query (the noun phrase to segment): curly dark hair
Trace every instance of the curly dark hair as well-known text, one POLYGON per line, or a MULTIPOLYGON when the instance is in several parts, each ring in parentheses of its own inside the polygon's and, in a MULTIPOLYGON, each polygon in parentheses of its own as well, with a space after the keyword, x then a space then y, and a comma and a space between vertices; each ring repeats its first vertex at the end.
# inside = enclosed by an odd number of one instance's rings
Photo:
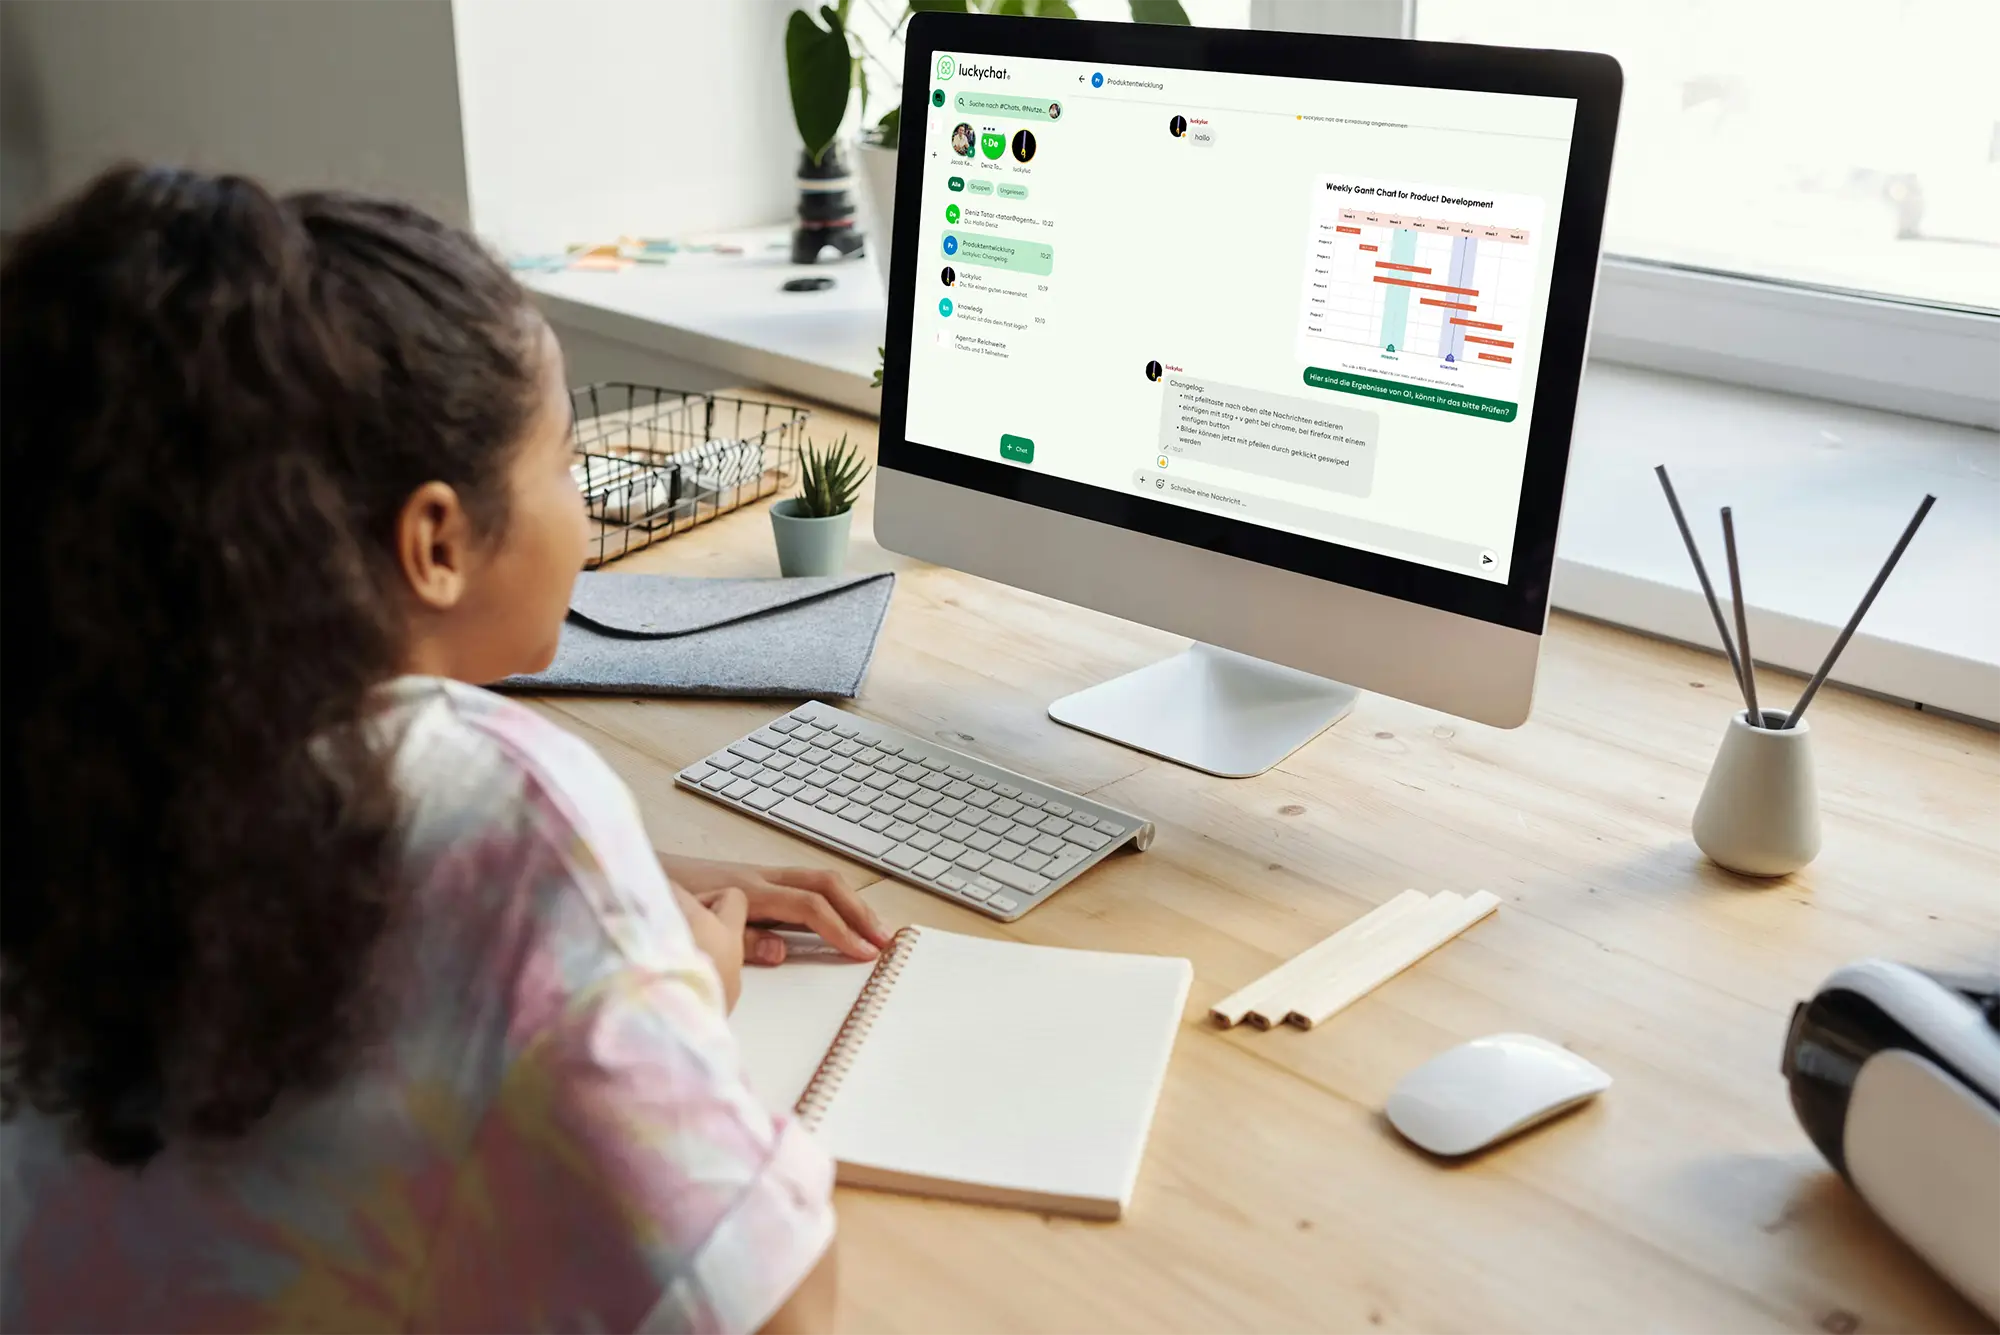
POLYGON ((397 671, 405 635, 391 534, 410 492, 433 479, 457 489, 483 538, 505 526, 507 468, 536 403, 540 328, 518 284, 468 236, 406 205, 335 192, 275 196, 247 178, 128 166, 107 173, 17 238, 0 272, 0 452, 4 452, 5 690, 0 694, 6 903, 0 934, 0 1099, 10 1117, 24 1102, 64 1122, 81 1147, 116 1165, 142 1165, 171 1139, 240 1136, 282 1095, 336 1076, 377 1018, 371 960, 399 905, 398 810, 386 740, 370 734, 368 693, 397 671))

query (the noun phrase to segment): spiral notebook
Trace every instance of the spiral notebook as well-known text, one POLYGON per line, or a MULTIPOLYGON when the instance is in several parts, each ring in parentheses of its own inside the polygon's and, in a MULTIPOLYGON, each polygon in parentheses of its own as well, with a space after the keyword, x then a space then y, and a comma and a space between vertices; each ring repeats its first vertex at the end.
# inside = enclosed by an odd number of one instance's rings
POLYGON ((741 998, 731 1019, 752 1088, 772 1106, 791 1107, 835 1157, 843 1184, 1099 1218, 1117 1218, 1129 1203, 1192 976, 1186 959, 1040 947, 908 926, 872 966, 847 962, 823 945, 793 938, 794 955, 778 969, 745 968, 741 998))

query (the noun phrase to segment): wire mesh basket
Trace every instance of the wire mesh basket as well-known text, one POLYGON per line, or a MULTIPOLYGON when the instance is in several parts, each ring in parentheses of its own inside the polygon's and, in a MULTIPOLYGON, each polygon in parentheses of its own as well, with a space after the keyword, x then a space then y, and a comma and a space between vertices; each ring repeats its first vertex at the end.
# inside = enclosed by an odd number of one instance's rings
POLYGON ((802 430, 810 411, 791 405, 622 382, 602 382, 572 389, 574 448, 572 474, 582 492, 593 531, 585 568, 595 568, 775 493, 797 477, 802 430))

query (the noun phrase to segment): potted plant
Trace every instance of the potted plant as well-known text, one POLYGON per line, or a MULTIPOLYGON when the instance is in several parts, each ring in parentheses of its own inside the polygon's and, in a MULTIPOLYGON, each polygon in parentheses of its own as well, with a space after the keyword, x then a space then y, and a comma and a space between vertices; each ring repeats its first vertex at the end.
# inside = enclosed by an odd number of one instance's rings
POLYGON ((773 504, 770 512, 781 574, 786 577, 837 575, 842 572, 851 526, 852 508, 870 468, 845 434, 832 446, 817 447, 809 442, 801 447, 801 486, 799 494, 773 504))
MULTIPOLYGON (((834 142, 847 111, 850 92, 858 92, 862 119, 868 115, 870 65, 883 80, 890 107, 861 137, 854 155, 861 188, 862 221, 873 242, 865 247, 886 291, 893 225, 896 160, 900 134, 902 44, 910 16, 919 11, 978 13, 1025 17, 1075 18, 1069 0, 907 0, 882 52, 872 52, 847 26, 851 0, 820 8, 823 27, 803 11, 794 11, 786 35, 787 66, 795 115, 811 164, 818 164, 834 142)), ((1186 26, 1190 22, 1179 0, 1128 0, 1133 21, 1186 26)))

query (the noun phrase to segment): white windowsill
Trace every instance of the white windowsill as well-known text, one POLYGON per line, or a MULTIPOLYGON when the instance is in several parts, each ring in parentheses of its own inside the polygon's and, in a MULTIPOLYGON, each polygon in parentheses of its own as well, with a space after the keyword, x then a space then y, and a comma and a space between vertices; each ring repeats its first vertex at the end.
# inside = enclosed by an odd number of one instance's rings
MULTIPOLYGON (((1716 644, 1711 620, 1651 469, 1667 463, 1720 592, 1728 591, 1716 511, 1724 502, 1734 506, 1755 652, 1760 662, 1805 673, 1815 668, 1924 492, 1940 500, 1840 662, 1834 681, 1954 713, 2000 722, 2000 436, 1993 432, 1592 361, 1580 397, 1552 597, 1558 607, 1702 646, 1716 644)), ((880 397, 870 386, 883 324, 881 289, 866 261, 795 268, 784 260, 781 228, 746 235, 744 256, 690 255, 660 268, 534 275, 526 278, 555 325, 671 365, 704 368, 715 383, 759 383, 872 415, 880 397), (822 293, 784 293, 780 284, 795 276, 832 276, 837 284, 822 293)))

